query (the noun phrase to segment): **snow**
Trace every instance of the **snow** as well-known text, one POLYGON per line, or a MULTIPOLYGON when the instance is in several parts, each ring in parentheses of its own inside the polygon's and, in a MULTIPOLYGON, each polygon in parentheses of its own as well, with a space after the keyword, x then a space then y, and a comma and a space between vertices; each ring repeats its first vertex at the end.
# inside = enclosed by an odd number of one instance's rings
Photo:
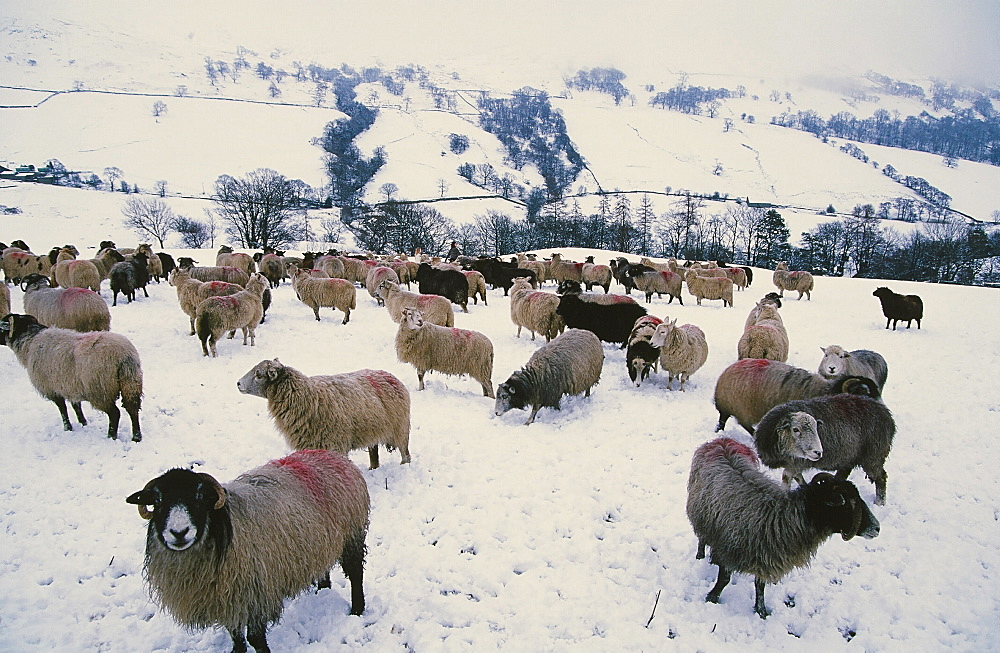
MULTIPOLYGON (((694 558, 696 542, 684 513, 689 458, 699 444, 714 437, 713 380, 736 356, 736 343, 751 303, 771 289, 768 270, 756 270, 755 282, 729 309, 708 300, 699 308, 685 290, 684 307, 654 298, 649 311, 702 327, 710 345, 709 359, 684 392, 666 389, 663 375, 637 389, 629 384, 622 351, 607 344, 602 379, 590 397, 568 397, 558 411, 543 408, 534 424, 523 426, 528 413, 516 410, 496 418, 475 380, 431 374, 419 393, 414 369, 397 362, 392 344, 396 327, 362 288, 349 324, 325 308, 318 323, 286 284, 278 288, 255 347, 224 339, 216 359, 203 358, 170 285, 151 284, 148 297, 112 308, 112 329, 131 338, 141 354, 145 377, 142 443, 130 443, 125 419, 115 442, 106 438, 106 416, 88 407, 89 425, 64 433, 56 408, 36 394, 9 348, 0 351, 0 374, 8 380, 0 404, 6 471, 2 489, 4 546, 0 555, 0 647, 4 650, 225 650, 229 637, 221 630, 186 632, 148 599, 141 574, 145 524, 123 498, 171 466, 193 466, 224 481, 289 451, 267 414, 266 401, 238 393, 234 382, 261 359, 275 357, 307 374, 332 374, 368 367, 388 370, 404 381, 412 395, 411 464, 399 466, 397 453, 383 453, 381 468, 369 472, 365 451, 350 454, 367 478, 372 500, 365 587, 369 605, 363 617, 348 616, 348 588, 337 572, 333 588, 293 599, 269 636, 275 650, 357 649, 392 650, 658 650, 672 637, 684 650, 773 650, 784 647, 883 650, 985 650, 995 648, 1000 488, 993 462, 1000 419, 998 395, 972 379, 1000 364, 1000 347, 989 326, 1000 317, 1000 301, 993 289, 887 282, 896 292, 921 294, 927 307, 923 328, 886 330, 873 291, 879 280, 817 278, 812 301, 788 299, 781 311, 792 341, 789 363, 814 370, 827 344, 880 351, 891 367, 885 397, 899 428, 888 462, 888 502, 873 509, 883 528, 875 540, 827 540, 810 567, 797 570, 766 592, 772 616, 763 622, 752 612, 753 582, 739 574, 716 606, 702 602, 715 579, 715 567, 694 558)), ((485 332, 495 345, 494 385, 522 365, 543 341, 515 337, 503 291, 489 291, 489 303, 456 314, 456 326, 485 332)), ((858 469, 850 476, 867 501, 874 500, 873 487, 858 469)), ((568 249, 565 256, 609 258, 615 253, 568 249)), ((749 436, 731 422, 724 434, 750 443, 749 436)), ((53 234, 60 233, 60 218, 37 218, 53 234)), ((108 194, 70 190, 82 203, 108 194)), ((168 250, 206 260, 213 252, 168 250)), ((13 311, 21 308, 21 292, 13 290, 13 311)), ((95 224, 88 242, 107 235, 95 224)))

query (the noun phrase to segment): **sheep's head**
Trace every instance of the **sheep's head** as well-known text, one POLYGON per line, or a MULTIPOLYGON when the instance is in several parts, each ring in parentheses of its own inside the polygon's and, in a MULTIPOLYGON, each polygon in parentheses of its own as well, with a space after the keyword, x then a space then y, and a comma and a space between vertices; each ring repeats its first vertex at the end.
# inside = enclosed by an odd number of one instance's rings
POLYGON ((806 513, 819 529, 841 534, 844 540, 849 540, 858 535, 870 540, 879 534, 880 524, 860 495, 857 489, 850 481, 838 478, 826 472, 822 472, 815 475, 804 489, 806 493, 806 513))
POLYGON ((0 318, 0 345, 9 345, 32 327, 47 328, 38 324, 35 316, 15 314, 11 313, 0 318))
POLYGON ((660 352, 659 349, 650 344, 647 340, 640 338, 631 342, 626 353, 629 374, 630 378, 636 387, 640 387, 642 382, 648 377, 651 371, 653 363, 658 360, 660 352))
POLYGON ((404 308, 400 325, 410 330, 419 330, 424 325, 424 319, 422 314, 419 310, 412 308, 404 308))
POLYGON ((881 393, 878 384, 873 380, 869 378, 860 376, 847 376, 836 379, 831 386, 829 394, 850 394, 868 397, 881 401, 881 393))
POLYGON ((267 398, 266 389, 275 382, 285 376, 287 368, 276 359, 261 361, 237 381, 238 390, 242 393, 267 398))
POLYGON ((818 427, 822 425, 822 421, 805 412, 799 411, 786 414, 780 419, 776 427, 778 446, 783 455, 794 458, 816 461, 822 457, 823 453, 822 444, 818 435, 818 427))
POLYGON ((666 321, 656 326, 650 340, 652 346, 659 348, 665 347, 676 327, 677 317, 671 321, 666 321))
POLYGON ((846 359, 850 354, 841 347, 837 345, 831 345, 825 348, 820 347, 824 354, 818 369, 819 374, 827 378, 833 378, 843 374, 846 367, 846 359))
POLYGON ((150 527, 160 544, 173 551, 182 551, 191 547, 207 532, 210 514, 224 507, 227 497, 226 492, 215 478, 208 474, 195 472, 185 469, 175 468, 152 480, 141 490, 127 497, 126 502, 137 506, 140 516, 150 521, 150 527))
POLYGON ((21 290, 26 292, 29 288, 31 289, 53 287, 50 279, 49 278, 37 273, 31 273, 22 279, 20 286, 21 290))
MULTIPOLYGON (((556 293, 560 295, 569 294, 574 294, 578 295, 581 294, 582 290, 581 284, 577 281, 573 280, 563 280, 557 287, 556 293)), ((525 279, 525 283, 530 280, 525 279)))
POLYGON ((496 391, 495 410, 495 415, 500 416, 512 409, 524 409, 527 405, 527 396, 525 388, 518 378, 512 377, 505 382, 499 385, 496 391))

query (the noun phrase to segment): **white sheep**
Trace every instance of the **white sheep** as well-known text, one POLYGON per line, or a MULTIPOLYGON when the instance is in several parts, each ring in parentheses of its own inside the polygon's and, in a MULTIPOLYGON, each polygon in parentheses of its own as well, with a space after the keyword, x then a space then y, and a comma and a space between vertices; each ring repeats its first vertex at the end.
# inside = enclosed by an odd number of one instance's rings
POLYGON ((409 463, 410 401, 409 392, 399 379, 386 371, 366 369, 335 375, 307 376, 275 359, 261 361, 236 383, 240 392, 267 399, 269 412, 289 446, 295 449, 328 449, 343 454, 359 448, 368 448, 371 469, 379 467, 378 444, 399 449, 402 463, 409 463))
POLYGON ((189 316, 190 326, 190 335, 195 335, 195 321, 198 305, 210 296, 228 296, 243 290, 243 286, 221 281, 212 281, 206 282, 195 279, 190 276, 188 268, 178 268, 171 271, 168 277, 168 283, 176 288, 179 304, 183 312, 189 316))
POLYGON ((389 281, 384 281, 377 290, 379 294, 383 299, 390 318, 397 323, 401 322, 404 308, 414 308, 420 311, 426 320, 438 325, 449 327, 454 326, 454 312, 450 302, 447 298, 437 295, 425 295, 402 290, 399 285, 389 281))
POLYGON ((702 299, 723 300, 725 306, 733 307, 733 283, 729 278, 707 277, 689 273, 686 277, 689 293, 695 297, 700 307, 702 299))
POLYGON ((827 378, 833 378, 844 375, 861 376, 869 378, 875 381, 880 389, 884 388, 888 372, 886 361, 881 355, 874 351, 862 349, 850 351, 846 351, 840 345, 831 345, 825 348, 821 347, 824 355, 819 365, 818 373, 827 378))
POLYGON ((89 288, 95 292, 100 293, 100 288, 102 277, 97 267, 92 261, 84 259, 82 260, 65 260, 58 263, 51 268, 50 277, 59 287, 66 288, 76 287, 89 288))
POLYGON ((813 275, 806 271, 789 271, 787 262, 783 262, 778 263, 773 273, 772 278, 774 284, 779 290, 779 295, 783 297, 784 290, 789 290, 798 292, 798 298, 800 301, 804 293, 809 301, 811 298, 811 292, 814 286, 814 282, 813 275))
POLYGON ((684 391, 685 384, 694 373, 703 366, 707 359, 709 351, 706 336, 700 328, 691 324, 677 325, 677 317, 671 321, 665 321, 656 327, 649 342, 655 347, 660 348, 660 365, 668 374, 667 388, 669 389, 675 377, 679 379, 681 391, 684 391))
POLYGON ((772 303, 763 303, 755 306, 753 322, 744 332, 738 342, 738 358, 770 359, 782 362, 787 362, 789 347, 788 335, 776 306, 772 303))
POLYGON ((366 482, 359 469, 344 456, 328 451, 299 451, 246 472, 224 485, 208 474, 175 468, 148 482, 143 489, 128 496, 125 502, 138 506, 139 515, 148 521, 143 572, 152 597, 186 628, 226 627, 233 641, 233 651, 246 652, 247 639, 258 653, 269 651, 265 635, 269 625, 280 621, 285 601, 299 595, 315 583, 321 588, 331 588, 329 569, 339 563, 351 585, 351 615, 364 613, 363 573, 370 503, 366 482))
POLYGON ((132 441, 139 442, 142 438, 138 418, 143 390, 143 378, 140 359, 137 350, 125 336, 108 331, 81 332, 42 325, 31 315, 8 314, 0 323, 0 344, 9 346, 26 369, 33 386, 45 398, 55 403, 60 412, 65 430, 72 431, 65 402, 70 401, 80 425, 87 425, 81 402, 86 401, 109 416, 108 438, 117 438, 120 411, 116 404, 119 395, 132 423, 132 441))
POLYGON ((248 335, 251 346, 255 346, 255 330, 263 316, 263 308, 262 299, 264 291, 268 288, 268 283, 261 273, 254 273, 243 290, 232 295, 208 297, 199 304, 196 310, 195 325, 197 335, 202 346, 204 356, 217 356, 216 343, 224 332, 232 333, 239 328, 243 334, 243 345, 247 344, 248 335))
MULTIPOLYGON (((102 297, 88 288, 50 288, 48 279, 40 274, 33 273, 22 280, 21 286, 24 291, 23 304, 25 313, 36 318, 38 322, 47 326, 69 329, 81 332, 110 330, 111 316, 107 304, 102 297)), ((10 313, 9 298, 8 294, 6 310, 1 306, 2 316, 10 313)))
POLYGON ((297 294, 301 302, 312 308, 316 320, 320 321, 319 308, 324 307, 336 308, 344 313, 342 324, 347 324, 350 319, 351 310, 356 309, 356 288, 350 281, 344 279, 324 278, 312 277, 309 270, 295 269, 291 280, 293 288, 297 294))
POLYGON ((378 265, 370 269, 366 278, 365 286, 370 296, 375 299, 379 305, 383 305, 384 301, 376 292, 378 287, 383 281, 388 280, 398 284, 401 282, 396 271, 390 267, 382 265, 378 265))
POLYGON ((481 384, 484 396, 495 397, 492 387, 492 376, 494 353, 493 345, 488 337, 477 331, 439 326, 424 320, 420 311, 407 307, 403 312, 403 318, 400 322, 395 341, 395 350, 399 361, 411 364, 416 368, 420 390, 425 390, 424 375, 428 370, 450 375, 468 375, 481 384))
POLYGON ((565 323, 562 317, 556 313, 560 302, 560 297, 554 294, 533 290, 527 278, 519 277, 514 279, 514 283, 510 292, 510 314, 512 322, 517 326, 517 335, 519 339, 522 327, 530 329, 534 341, 537 332, 543 334, 548 343, 565 330, 565 323))

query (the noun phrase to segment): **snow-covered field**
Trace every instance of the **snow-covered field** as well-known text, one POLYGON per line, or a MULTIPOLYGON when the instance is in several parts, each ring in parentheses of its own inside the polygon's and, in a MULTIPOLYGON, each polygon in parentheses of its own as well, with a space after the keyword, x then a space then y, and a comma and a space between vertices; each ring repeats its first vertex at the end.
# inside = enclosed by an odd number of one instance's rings
MULTIPOLYGON (((227 650, 225 631, 186 632, 149 601, 141 576, 145 523, 123 499, 171 466, 193 466, 224 481, 289 451, 268 417, 265 400, 238 393, 234 382, 261 359, 274 357, 310 375, 379 367, 397 375, 412 392, 411 463, 401 467, 396 453, 383 454, 383 467, 368 472, 365 451, 351 453, 368 481, 372 502, 365 584, 368 606, 363 617, 349 617, 346 581, 335 571, 333 588, 294 599, 269 636, 275 650, 295 651, 369 648, 378 651, 555 650, 663 650, 670 638, 684 650, 995 650, 997 640, 1000 486, 995 468, 1000 397, 980 373, 1000 365, 1000 346, 990 326, 1000 317, 1000 297, 991 289, 889 282, 893 290, 922 295, 927 311, 922 329, 885 331, 872 280, 818 278, 812 301, 787 300, 781 312, 791 337, 790 363, 814 370, 825 344, 878 350, 891 367, 885 397, 899 428, 888 462, 888 502, 873 509, 883 528, 874 540, 830 538, 809 568, 797 570, 766 592, 772 616, 763 622, 753 612, 753 582, 738 575, 718 606, 702 601, 715 579, 715 567, 694 558, 696 542, 683 510, 691 453, 714 434, 713 382, 736 357, 736 344, 751 303, 771 289, 769 272, 758 269, 753 286, 737 296, 733 310, 709 301, 699 308, 685 290, 685 306, 654 299, 650 312, 700 326, 708 336, 711 356, 685 392, 667 390, 662 375, 637 390, 628 381, 622 351, 606 345, 603 377, 590 398, 566 398, 560 411, 543 409, 532 426, 522 426, 528 414, 516 410, 497 418, 474 380, 433 375, 418 393, 414 369, 397 362, 392 344, 396 327, 362 288, 350 324, 325 308, 318 323, 287 285, 280 286, 254 348, 223 340, 217 360, 203 358, 170 285, 151 285, 148 297, 112 308, 112 328, 133 340, 144 362, 143 442, 131 444, 125 419, 117 442, 106 439, 106 416, 88 407, 89 426, 64 433, 56 408, 36 394, 9 348, 0 350, 2 441, 5 452, 0 579, 0 650, 11 651, 72 650, 227 650)), ((515 336, 502 291, 489 291, 489 304, 456 316, 456 325, 487 333, 496 347, 494 385, 525 363, 541 342, 515 336)), ((858 469, 850 478, 871 502, 874 488, 858 469)), ((749 437, 731 422, 725 434, 749 442, 749 437)), ((14 311, 21 307, 21 292, 14 289, 14 311)), ((107 235, 96 227, 88 243, 107 235)))

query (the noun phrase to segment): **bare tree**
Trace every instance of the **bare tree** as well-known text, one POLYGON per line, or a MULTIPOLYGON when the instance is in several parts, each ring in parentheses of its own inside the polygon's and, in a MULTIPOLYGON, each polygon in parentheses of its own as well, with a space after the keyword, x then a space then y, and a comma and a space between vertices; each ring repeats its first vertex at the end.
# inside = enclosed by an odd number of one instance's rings
POLYGON ((105 176, 108 178, 111 192, 115 191, 114 190, 114 182, 123 178, 123 171, 117 167, 111 166, 105 168, 104 171, 105 176))
POLYGON ((240 246, 248 248, 283 248, 303 238, 307 232, 303 210, 300 204, 300 194, 293 182, 271 169, 261 168, 250 172, 243 178, 237 179, 227 175, 220 176, 216 181, 213 199, 216 203, 216 211, 226 224, 226 231, 240 242, 240 246))
POLYGON ((152 113, 154 117, 158 118, 167 111, 167 107, 166 103, 158 99, 152 106, 152 113))
POLYGON ((165 197, 167 189, 168 184, 166 180, 159 180, 155 182, 154 186, 158 195, 161 197, 165 197))
POLYGON ((444 196, 448 189, 449 185, 447 181, 443 178, 439 178, 437 184, 437 185, 439 191, 440 197, 444 197, 444 196))
POLYGON ((164 247, 164 240, 174 230, 176 218, 173 212, 162 199, 148 199, 134 195, 125 198, 121 213, 125 216, 124 226, 146 235, 157 240, 161 249, 164 247))
POLYGON ((385 201, 388 202, 392 200, 392 196, 399 190, 397 185, 391 182, 386 182, 380 186, 379 191, 385 195, 385 201))

